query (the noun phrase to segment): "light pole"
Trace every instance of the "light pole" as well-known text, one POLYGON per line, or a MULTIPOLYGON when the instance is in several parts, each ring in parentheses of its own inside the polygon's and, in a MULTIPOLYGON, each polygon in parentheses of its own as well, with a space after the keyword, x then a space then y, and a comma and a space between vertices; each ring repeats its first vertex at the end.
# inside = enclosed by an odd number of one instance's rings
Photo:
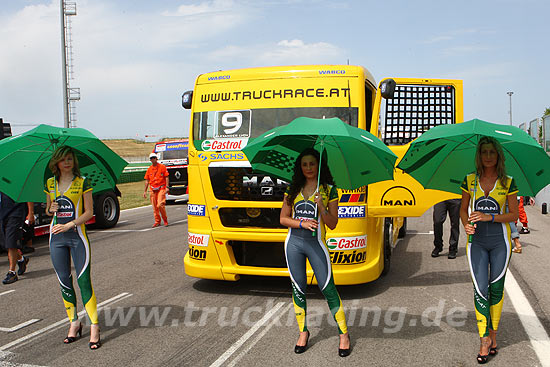
POLYGON ((510 116, 510 125, 512 125, 512 97, 513 93, 514 92, 511 91, 507 92, 507 93, 510 98, 510 108, 509 112, 510 116))

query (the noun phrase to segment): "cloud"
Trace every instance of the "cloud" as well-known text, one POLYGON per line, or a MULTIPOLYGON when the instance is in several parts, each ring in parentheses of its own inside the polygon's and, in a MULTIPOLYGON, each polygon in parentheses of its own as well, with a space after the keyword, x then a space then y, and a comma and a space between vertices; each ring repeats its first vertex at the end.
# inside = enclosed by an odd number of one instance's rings
POLYGON ((487 32, 489 31, 484 31, 474 28, 467 28, 463 29, 459 29, 447 32, 443 34, 433 36, 426 40, 420 43, 427 44, 431 44, 443 42, 447 42, 452 41, 458 39, 463 36, 468 35, 472 35, 477 34, 483 32, 487 32))
POLYGON ((474 85, 476 86, 492 84, 496 81, 501 82, 499 81, 505 80, 510 75, 514 74, 514 71, 517 69, 515 64, 511 62, 504 62, 500 63, 495 63, 478 65, 468 68, 452 72, 443 77, 452 79, 456 78, 466 80, 471 86, 474 85))
POLYGON ((475 53, 484 52, 490 50, 491 48, 485 46, 475 45, 463 45, 461 46, 457 46, 445 48, 442 49, 441 52, 444 56, 448 56, 457 57, 461 55, 475 53))
POLYGON ((331 63, 344 63, 345 59, 344 50, 332 44, 324 42, 320 42, 307 44, 297 38, 292 40, 283 40, 277 43, 275 47, 263 51, 257 58, 260 63, 274 65, 303 64, 313 64, 318 63, 322 64, 331 63))
POLYGON ((166 11, 162 12, 162 16, 190 16, 202 14, 222 12, 231 10, 235 4, 232 0, 215 0, 213 1, 209 1, 197 4, 187 5, 182 5, 178 7, 176 11, 166 11))
POLYGON ((211 62, 217 61, 217 65, 224 68, 284 65, 323 64, 340 64, 345 62, 345 51, 338 47, 327 42, 307 43, 298 39, 282 40, 276 43, 259 44, 247 46, 243 46, 229 45, 221 49, 209 53, 204 57, 211 62))

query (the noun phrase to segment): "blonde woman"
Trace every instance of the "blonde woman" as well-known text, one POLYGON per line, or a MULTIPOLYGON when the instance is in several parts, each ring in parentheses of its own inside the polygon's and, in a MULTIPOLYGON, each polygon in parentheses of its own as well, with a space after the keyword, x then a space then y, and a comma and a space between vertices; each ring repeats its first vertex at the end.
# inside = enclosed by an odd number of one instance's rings
POLYGON ((488 137, 484 137, 479 140, 475 158, 476 172, 467 175, 462 184, 462 197, 460 213, 462 223, 467 234, 472 236, 472 240, 467 245, 467 253, 475 292, 474 302, 480 341, 480 350, 477 356, 477 363, 482 364, 487 362, 490 355, 496 355, 498 351, 496 337, 503 305, 503 294, 505 277, 512 251, 512 246, 510 222, 514 222, 518 217, 517 189, 514 179, 506 174, 502 149, 497 141, 488 137), (470 214, 468 208, 472 208, 470 214))
POLYGON ((99 327, 98 323, 96 299, 91 282, 90 263, 90 245, 86 232, 85 224, 93 215, 93 208, 92 189, 87 179, 81 176, 75 151, 67 146, 61 146, 54 152, 48 166, 55 176, 48 179, 45 188, 47 202, 46 213, 54 216, 50 228, 50 249, 51 259, 59 281, 64 304, 71 323, 67 337, 63 340, 65 344, 70 344, 82 336, 82 323, 78 320, 76 295, 71 272, 71 256, 73 260, 83 303, 91 323, 89 347, 92 351, 101 347, 99 327))

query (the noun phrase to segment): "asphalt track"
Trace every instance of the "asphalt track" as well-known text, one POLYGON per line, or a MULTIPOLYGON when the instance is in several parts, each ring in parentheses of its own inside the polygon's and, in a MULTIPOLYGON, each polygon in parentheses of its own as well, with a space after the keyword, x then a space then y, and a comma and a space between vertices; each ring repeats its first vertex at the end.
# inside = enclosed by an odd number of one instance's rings
MULTIPOLYGON (((291 304, 290 282, 285 278, 246 278, 234 283, 194 279, 184 275, 182 259, 187 247, 186 204, 168 206, 170 226, 151 229, 152 215, 150 207, 124 211, 116 229, 90 232, 92 247, 92 279, 98 302, 102 307, 100 318, 103 347, 95 352, 88 349, 89 327, 84 327, 84 337, 71 345, 62 344, 68 326, 56 276, 51 266, 46 239, 36 242, 37 250, 32 256, 27 273, 14 284, 0 287, 0 366, 107 366, 272 366, 276 365, 421 366, 475 366, 479 345, 473 309, 473 292, 464 247, 465 237, 462 232, 457 260, 447 260, 445 249, 440 258, 432 258, 431 210, 420 218, 409 218, 409 234, 395 248, 389 275, 367 285, 339 287, 347 315, 353 350, 350 357, 344 359, 337 357, 338 335, 318 287, 310 286, 307 292, 311 336, 308 351, 296 356, 292 351, 298 334, 291 304)), ((489 365, 526 366, 548 366, 550 297, 549 246, 550 216, 541 215, 537 208, 527 207, 532 233, 522 237, 524 254, 513 256, 506 286, 506 294, 499 338, 500 353, 489 361, 489 365)), ((7 257, 0 258, 0 269, 7 269, 7 257)), ((444 239, 449 237, 446 223, 444 239)))

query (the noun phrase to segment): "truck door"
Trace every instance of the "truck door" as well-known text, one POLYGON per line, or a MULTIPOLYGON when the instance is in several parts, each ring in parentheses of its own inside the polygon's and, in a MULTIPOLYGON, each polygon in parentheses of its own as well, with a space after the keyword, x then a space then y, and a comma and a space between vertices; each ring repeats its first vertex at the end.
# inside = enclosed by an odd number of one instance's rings
MULTIPOLYGON (((409 147, 411 141, 418 137, 424 132, 437 125, 459 123, 463 121, 463 92, 461 80, 426 79, 395 78, 382 80, 378 87, 374 106, 371 132, 378 135, 381 139, 398 156, 397 165, 409 147)), ((393 181, 386 181, 370 185, 368 193, 368 204, 369 216, 384 217, 409 216, 420 216, 433 205, 444 200, 458 197, 457 195, 435 190, 425 190, 415 179, 396 168, 393 181)))

